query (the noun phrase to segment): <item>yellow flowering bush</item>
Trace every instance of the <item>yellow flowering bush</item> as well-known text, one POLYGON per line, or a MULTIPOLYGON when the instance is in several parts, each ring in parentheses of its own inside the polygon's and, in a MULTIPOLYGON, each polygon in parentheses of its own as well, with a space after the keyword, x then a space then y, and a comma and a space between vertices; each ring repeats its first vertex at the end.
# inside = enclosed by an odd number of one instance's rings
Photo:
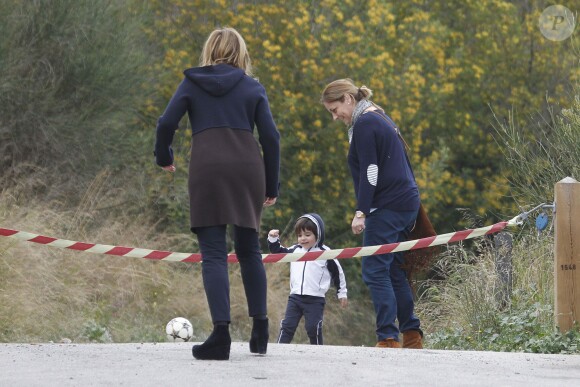
MULTIPOLYGON (((329 235, 340 234, 346 229, 355 205, 350 175, 346 164, 347 144, 344 125, 333 122, 319 101, 321 91, 329 81, 350 76, 357 84, 370 86, 374 93, 373 100, 382 106, 398 125, 411 148, 410 153, 423 200, 440 233, 461 227, 462 216, 456 208, 468 208, 476 215, 509 214, 512 208, 501 152, 493 137, 494 113, 507 116, 511 110, 524 117, 543 107, 547 90, 550 101, 557 102, 566 95, 566 84, 550 75, 556 73, 577 79, 579 70, 572 68, 573 59, 538 37, 534 25, 541 10, 541 2, 534 2, 530 12, 511 2, 500 0, 459 0, 432 3, 428 8, 419 0, 402 2, 370 0, 364 2, 325 0, 315 2, 186 0, 170 1, 155 0, 150 5, 156 16, 146 31, 148 37, 162 48, 164 55, 158 67, 159 96, 145 102, 148 115, 159 114, 181 78, 183 69, 195 65, 206 36, 217 26, 233 26, 244 36, 254 65, 255 75, 267 90, 275 120, 282 135, 282 187, 276 211, 266 213, 264 224, 284 222, 305 212, 318 211, 328 221, 329 235)), ((183 130, 181 140, 180 162, 184 166, 189 139, 183 130)), ((350 242, 339 240, 334 245, 350 242)))

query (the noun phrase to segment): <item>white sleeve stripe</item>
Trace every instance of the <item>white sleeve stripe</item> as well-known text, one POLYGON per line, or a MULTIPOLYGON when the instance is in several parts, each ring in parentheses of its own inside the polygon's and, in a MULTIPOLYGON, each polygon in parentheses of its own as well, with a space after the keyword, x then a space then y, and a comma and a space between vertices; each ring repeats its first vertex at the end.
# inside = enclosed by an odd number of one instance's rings
POLYGON ((376 186, 377 185, 378 171, 378 166, 375 164, 370 164, 367 169, 367 178, 369 182, 372 186, 376 186))

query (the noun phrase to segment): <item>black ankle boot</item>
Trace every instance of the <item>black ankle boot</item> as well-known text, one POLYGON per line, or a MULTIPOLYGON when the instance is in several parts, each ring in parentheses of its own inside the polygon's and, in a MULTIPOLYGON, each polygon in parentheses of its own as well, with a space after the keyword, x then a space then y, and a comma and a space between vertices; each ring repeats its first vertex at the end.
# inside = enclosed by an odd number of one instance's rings
POLYGON ((229 325, 215 325, 213 331, 203 344, 199 345, 194 345, 192 349, 193 357, 199 360, 228 360, 230 355, 231 339, 229 332, 229 325))
POLYGON ((266 354, 267 352, 267 346, 269 338, 269 320, 267 319, 259 320, 254 318, 253 326, 249 343, 251 353, 266 354))

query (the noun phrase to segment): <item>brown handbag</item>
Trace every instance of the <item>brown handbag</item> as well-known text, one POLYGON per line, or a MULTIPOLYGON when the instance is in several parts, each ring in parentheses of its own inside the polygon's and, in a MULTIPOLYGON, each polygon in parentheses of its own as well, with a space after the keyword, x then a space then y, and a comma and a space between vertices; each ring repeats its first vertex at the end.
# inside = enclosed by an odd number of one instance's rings
MULTIPOLYGON (((409 280, 414 275, 427 269, 430 265, 432 260, 441 252, 441 246, 434 246, 415 250, 410 250, 405 253, 405 261, 403 268, 407 273, 409 280)), ((436 236, 437 234, 432 224, 422 203, 420 205, 416 220, 413 228, 409 233, 407 240, 414 240, 436 236)))
POLYGON ((412 240, 435 236, 437 235, 427 214, 421 202, 415 223, 415 224, 412 230, 410 231, 408 240, 412 240))

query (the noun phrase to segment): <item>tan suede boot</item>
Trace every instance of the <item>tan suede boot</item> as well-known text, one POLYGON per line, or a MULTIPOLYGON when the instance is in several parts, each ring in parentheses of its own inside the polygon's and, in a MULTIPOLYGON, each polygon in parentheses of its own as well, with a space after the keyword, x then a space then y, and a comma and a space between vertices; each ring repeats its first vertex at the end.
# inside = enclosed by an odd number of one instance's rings
POLYGON ((384 348, 401 348, 401 346, 399 342, 392 338, 387 338, 377 342, 377 343, 375 347, 384 348))
POLYGON ((408 330, 410 331, 403 332, 403 348, 414 349, 423 349, 422 340, 422 336, 420 332, 415 330, 408 330))

